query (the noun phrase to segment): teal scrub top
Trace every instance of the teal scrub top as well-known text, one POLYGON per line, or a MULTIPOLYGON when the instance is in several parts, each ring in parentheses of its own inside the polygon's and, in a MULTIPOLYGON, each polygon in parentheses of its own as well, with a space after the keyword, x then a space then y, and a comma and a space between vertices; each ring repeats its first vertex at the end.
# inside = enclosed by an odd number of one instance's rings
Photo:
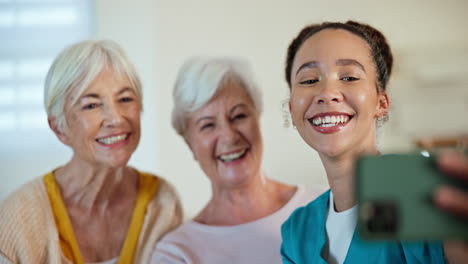
MULTIPOLYGON (((324 264, 328 261, 322 258, 322 250, 326 241, 326 231, 325 224, 329 201, 330 189, 306 206, 296 209, 282 226, 282 241, 281 252, 283 263, 287 263, 306 264, 311 263, 324 264)), ((442 242, 400 242, 396 241, 388 242, 369 242, 361 240, 355 230, 344 264, 367 263, 392 264, 397 263, 420 264, 424 263, 432 264, 445 263, 442 242)))

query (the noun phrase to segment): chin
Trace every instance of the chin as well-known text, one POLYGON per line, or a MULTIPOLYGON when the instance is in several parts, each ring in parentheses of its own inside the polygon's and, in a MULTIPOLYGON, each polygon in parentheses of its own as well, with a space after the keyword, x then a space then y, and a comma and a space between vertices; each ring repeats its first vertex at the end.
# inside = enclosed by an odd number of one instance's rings
POLYGON ((121 157, 113 159, 104 161, 103 163, 105 163, 108 167, 113 168, 117 168, 126 167, 130 158, 131 157, 121 157))
POLYGON ((344 147, 338 144, 335 144, 331 143, 333 144, 321 145, 312 147, 318 152, 320 156, 325 156, 329 158, 336 158, 340 156, 346 152, 344 147))
POLYGON ((220 175, 222 178, 222 182, 227 185, 232 186, 241 186, 249 182, 254 174, 252 170, 229 170, 220 175))

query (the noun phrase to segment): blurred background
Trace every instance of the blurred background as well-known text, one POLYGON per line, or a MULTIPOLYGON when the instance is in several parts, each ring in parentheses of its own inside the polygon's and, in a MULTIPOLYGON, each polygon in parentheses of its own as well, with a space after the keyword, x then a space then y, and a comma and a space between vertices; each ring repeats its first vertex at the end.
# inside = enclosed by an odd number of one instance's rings
POLYGON ((257 82, 262 87, 264 96, 264 111, 262 119, 264 142, 264 172, 271 177, 292 184, 326 185, 326 178, 317 154, 303 142, 293 127, 284 127, 284 117, 288 109, 282 105, 289 95, 283 72, 286 48, 292 39, 304 25, 330 20, 345 21, 351 19, 371 24, 383 32, 392 46, 395 57, 395 71, 389 87, 392 102, 391 119, 384 127, 379 143, 383 152, 402 152, 411 150, 418 137, 459 135, 468 133, 468 33, 468 0, 439 0, 387 1, 361 0, 346 1, 332 0, 296 0, 290 1, 268 0, 200 0, 196 1, 158 0, 0 0, 0 200, 24 183, 65 163, 71 156, 70 150, 59 142, 48 128, 42 93, 44 78, 51 61, 65 46, 83 39, 112 39, 120 43, 127 52, 139 71, 144 87, 144 112, 142 118, 142 137, 139 147, 129 163, 141 170, 158 174, 173 183, 181 196, 187 217, 193 217, 211 196, 210 184, 182 139, 175 133, 170 124, 173 84, 179 67, 189 56, 197 55, 241 56, 252 63, 257 82))

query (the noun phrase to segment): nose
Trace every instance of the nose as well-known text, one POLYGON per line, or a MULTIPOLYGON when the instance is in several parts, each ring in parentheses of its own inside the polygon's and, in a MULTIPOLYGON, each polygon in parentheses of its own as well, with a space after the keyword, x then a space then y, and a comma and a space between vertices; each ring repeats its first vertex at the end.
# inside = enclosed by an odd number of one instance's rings
POLYGON ((339 88, 338 84, 332 81, 324 81, 319 93, 315 98, 316 103, 321 104, 329 104, 342 102, 344 97, 340 89, 339 88))
POLYGON ((220 125, 219 133, 219 137, 223 143, 227 144, 234 145, 239 142, 240 137, 239 132, 234 124, 228 121, 224 122, 220 125))
POLYGON ((123 122, 123 117, 121 109, 117 105, 112 103, 108 103, 104 108, 104 118, 103 122, 104 126, 109 127, 113 127, 118 125, 123 122))

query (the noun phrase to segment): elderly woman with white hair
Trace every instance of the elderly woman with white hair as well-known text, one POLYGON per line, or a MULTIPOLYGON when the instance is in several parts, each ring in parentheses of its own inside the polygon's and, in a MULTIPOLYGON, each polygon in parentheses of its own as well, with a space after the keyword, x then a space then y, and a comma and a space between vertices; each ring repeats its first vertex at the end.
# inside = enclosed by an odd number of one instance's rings
POLYGON ((66 48, 54 61, 47 75, 45 86, 45 103, 50 127, 60 141, 74 150, 71 159, 64 165, 24 185, 0 204, 0 263, 148 263, 157 240, 164 234, 180 224, 182 217, 180 203, 174 190, 164 179, 151 174, 141 172, 127 165, 140 140, 140 115, 142 108, 142 91, 140 81, 133 66, 119 46, 111 41, 85 41, 66 48))
POLYGON ((280 226, 295 209, 318 196, 322 191, 318 188, 314 189, 284 184, 270 178, 263 173, 261 168, 263 147, 259 118, 262 110, 261 90, 254 83, 247 63, 238 59, 197 57, 186 62, 180 70, 174 90, 174 106, 172 118, 173 127, 183 138, 192 152, 194 157, 211 182, 212 196, 206 206, 194 218, 167 235, 158 243, 151 263, 243 263, 270 264, 281 263, 280 248, 281 241, 280 226))

